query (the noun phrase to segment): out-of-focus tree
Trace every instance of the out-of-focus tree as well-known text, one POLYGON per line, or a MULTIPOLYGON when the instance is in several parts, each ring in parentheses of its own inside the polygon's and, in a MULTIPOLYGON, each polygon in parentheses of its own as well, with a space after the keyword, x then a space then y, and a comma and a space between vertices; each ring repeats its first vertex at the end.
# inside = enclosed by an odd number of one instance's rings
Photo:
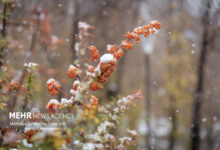
POLYGON ((167 97, 169 100, 169 118, 171 121, 171 129, 169 139, 169 149, 173 149, 175 145, 175 143, 179 136, 178 130, 178 126, 182 123, 182 120, 178 119, 178 114, 180 110, 180 106, 184 105, 186 102, 183 101, 188 101, 188 102, 192 100, 190 88, 190 83, 193 83, 194 74, 193 70, 188 68, 188 62, 190 62, 191 55, 189 51, 189 53, 185 53, 184 48, 188 48, 188 47, 181 39, 181 34, 179 34, 174 30, 172 30, 171 33, 170 40, 170 44, 172 43, 175 45, 171 47, 168 47, 166 56, 165 57, 165 61, 167 65, 167 71, 165 75, 165 88, 167 93, 167 97))
POLYGON ((206 67, 205 72, 206 70, 206 79, 209 79, 204 81, 205 87, 204 86, 203 103, 202 107, 203 111, 203 115, 202 119, 201 132, 207 131, 207 135, 202 137, 201 142, 201 149, 208 149, 212 150, 217 149, 219 148, 218 141, 218 132, 216 132, 216 124, 218 124, 218 102, 219 92, 218 82, 216 82, 216 78, 218 78, 219 74, 218 68, 219 66, 219 62, 218 58, 219 56, 218 47, 218 43, 217 43, 220 33, 219 27, 218 25, 220 9, 219 10, 220 3, 215 2, 210 8, 211 9, 210 16, 209 32, 208 41, 208 51, 209 53, 206 67))
POLYGON ((145 54, 145 61, 146 71, 145 76, 146 74, 145 80, 146 84, 146 97, 145 95, 146 103, 146 120, 148 129, 148 133, 146 137, 146 142, 148 146, 148 149, 152 149, 153 145, 151 145, 151 142, 150 142, 152 134, 151 127, 151 110, 152 96, 151 98, 152 90, 152 77, 151 60, 151 55, 155 47, 155 39, 151 38, 150 39, 144 40, 143 43, 143 50, 145 54))
POLYGON ((165 97, 169 100, 169 104, 168 109, 169 119, 171 122, 171 127, 170 134, 168 139, 169 143, 169 149, 173 149, 177 146, 177 142, 180 136, 179 130, 179 126, 185 122, 179 118, 180 108, 188 102, 192 101, 191 92, 191 88, 190 84, 192 84, 194 80, 194 72, 192 68, 188 65, 194 63, 191 61, 193 56, 190 49, 191 45, 182 40, 184 31, 187 26, 182 26, 175 16, 178 12, 178 19, 183 19, 181 20, 187 19, 181 3, 176 2, 171 0, 168 4, 168 10, 169 18, 168 18, 170 25, 166 28, 168 36, 167 41, 167 47, 166 52, 164 57, 164 61, 166 65, 165 78, 163 82, 165 89, 166 93, 165 97))
POLYGON ((78 24, 80 20, 80 8, 81 6, 79 0, 72 1, 72 0, 70 1, 70 5, 71 5, 75 6, 71 9, 73 9, 72 13, 73 11, 72 16, 72 29, 71 42, 71 46, 70 49, 71 47, 72 58, 71 56, 73 62, 76 58, 76 52, 75 48, 76 42, 76 36, 78 33, 78 24))
POLYGON ((1 22, 2 26, 0 40, 0 69, 2 65, 3 65, 4 61, 4 51, 6 43, 5 41, 6 39, 5 40, 6 34, 7 19, 8 15, 9 3, 7 1, 3 1, 1 0, 0 4, 1 3, 3 7, 2 10, 3 8, 2 12, 1 17, 2 24, 1 22))
POLYGON ((197 73, 197 80, 195 92, 194 96, 194 100, 192 114, 192 122, 191 139, 191 150, 199 150, 200 148, 200 135, 201 125, 202 99, 204 89, 205 69, 207 59, 208 49, 209 39, 208 41, 209 33, 210 14, 211 2, 213 1, 209 0, 206 0, 205 8, 205 12, 202 19, 203 27, 203 31, 201 44, 200 49, 201 49, 199 58, 198 62, 197 73))

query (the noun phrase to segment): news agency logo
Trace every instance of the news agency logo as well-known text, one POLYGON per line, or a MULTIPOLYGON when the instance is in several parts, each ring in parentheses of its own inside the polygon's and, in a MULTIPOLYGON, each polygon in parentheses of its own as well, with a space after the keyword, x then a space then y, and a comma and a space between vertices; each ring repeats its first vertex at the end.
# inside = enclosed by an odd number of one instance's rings
POLYGON ((38 114, 39 113, 23 112, 9 112, 9 119, 15 120, 16 118, 16 120, 21 119, 69 119, 74 118, 74 115, 70 113, 66 114, 61 113, 53 114, 49 114, 45 113, 47 114, 42 113, 38 114))
POLYGON ((9 118, 12 119, 31 119, 31 114, 33 113, 29 112, 9 112, 9 118))

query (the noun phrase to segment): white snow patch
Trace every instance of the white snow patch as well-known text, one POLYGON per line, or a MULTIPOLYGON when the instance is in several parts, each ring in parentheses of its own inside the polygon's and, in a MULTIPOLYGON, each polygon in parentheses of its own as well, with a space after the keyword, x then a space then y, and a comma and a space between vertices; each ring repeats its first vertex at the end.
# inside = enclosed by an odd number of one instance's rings
POLYGON ((73 65, 70 65, 69 67, 69 71, 71 69, 75 69, 78 68, 73 65))
POLYGON ((114 60, 114 56, 111 54, 105 54, 100 58, 100 62, 106 63, 110 61, 114 60))
POLYGON ((56 80, 54 78, 50 78, 49 80, 48 78, 47 84, 48 84, 52 82, 56 80))
POLYGON ((72 99, 66 100, 68 99, 62 98, 61 100, 61 104, 65 104, 64 105, 68 104, 72 104, 73 103, 72 99))
POLYGON ((83 150, 95 150, 95 144, 91 143, 85 143, 87 144, 83 144, 82 149, 83 150))
POLYGON ((57 106, 59 103, 60 102, 55 99, 51 99, 48 103, 47 106, 48 106, 52 103, 56 104, 55 105, 56 108, 57 106))
POLYGON ((25 147, 32 148, 33 146, 34 145, 30 143, 30 145, 27 141, 27 139, 23 139, 22 142, 24 146, 25 147))

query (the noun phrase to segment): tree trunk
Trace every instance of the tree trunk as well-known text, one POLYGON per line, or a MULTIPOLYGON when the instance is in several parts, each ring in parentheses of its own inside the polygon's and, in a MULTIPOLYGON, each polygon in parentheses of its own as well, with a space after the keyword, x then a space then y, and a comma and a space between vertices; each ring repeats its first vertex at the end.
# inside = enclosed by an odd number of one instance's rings
MULTIPOLYGON (((6 1, 3 6, 3 12, 2 16, 3 14, 2 21, 2 31, 1 32, 2 38, 3 40, 6 36, 6 25, 7 21, 6 23, 7 8, 8 4, 6 1)), ((1 68, 4 62, 4 53, 5 43, 0 49, 0 71, 1 69, 1 68)))
POLYGON ((177 129, 177 122, 176 107, 176 102, 174 98, 172 97, 170 97, 170 110, 171 124, 172 128, 171 126, 171 131, 169 139, 170 143, 169 141, 169 150, 173 150, 174 148, 175 143, 176 139, 177 129))
MULTIPOLYGON (((206 145, 208 150, 213 150, 214 149, 214 145, 213 130, 214 130, 213 128, 214 124, 213 121, 212 121, 211 121, 209 125, 207 129, 208 133, 207 136, 207 145, 206 145)), ((212 116, 213 116, 212 114, 214 113, 211 113, 212 116)), ((213 119, 212 118, 211 116, 211 120, 213 119)), ((210 112, 212 111, 211 109, 210 112)))
POLYGON ((205 13, 203 17, 203 27, 204 29, 202 37, 201 48, 201 52, 199 58, 197 74, 197 83, 194 98, 193 107, 192 122, 193 126, 191 132, 191 150, 199 150, 200 148, 200 129, 201 111, 202 101, 202 97, 204 86, 204 82, 205 68, 207 55, 208 47, 208 35, 209 17, 209 13, 211 4, 211 0, 207 0, 206 8, 205 13))
POLYGON ((71 40, 71 47, 72 59, 72 63, 76 58, 75 44, 76 42, 76 36, 78 33, 78 26, 80 11, 80 5, 78 0, 75 0, 74 3, 74 14, 72 20, 73 18, 73 22, 72 24, 73 28, 71 38, 70 42, 71 40))
POLYGON ((148 133, 146 137, 146 141, 148 149, 151 149, 150 139, 151 137, 151 133, 152 135, 151 130, 150 120, 151 118, 151 73, 150 60, 150 56, 149 54, 145 54, 145 58, 146 72, 146 116, 147 124, 149 131, 148 129, 148 133))

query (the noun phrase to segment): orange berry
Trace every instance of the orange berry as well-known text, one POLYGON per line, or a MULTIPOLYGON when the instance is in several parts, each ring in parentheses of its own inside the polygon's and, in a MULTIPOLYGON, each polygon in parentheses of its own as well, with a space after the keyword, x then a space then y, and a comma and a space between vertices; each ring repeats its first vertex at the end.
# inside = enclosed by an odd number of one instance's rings
POLYGON ((90 90, 95 91, 99 90, 101 87, 102 89, 102 85, 101 84, 97 82, 94 82, 90 84, 90 90))
POLYGON ((68 70, 68 74, 67 74, 69 78, 74 79, 75 77, 80 75, 81 74, 81 70, 78 68, 72 65, 71 64, 68 70))
POLYGON ((107 51, 112 54, 114 54, 116 50, 116 46, 114 45, 107 45, 107 51))
POLYGON ((75 90, 76 91, 80 85, 80 81, 79 80, 75 80, 77 81, 74 81, 73 86, 73 90, 75 90))
POLYGON ((68 143, 70 143, 72 139, 73 138, 67 138, 66 141, 68 143))
POLYGON ((95 46, 90 46, 89 49, 91 55, 91 59, 92 61, 97 60, 100 58, 99 52, 96 48, 95 46))
POLYGON ((9 85, 9 91, 18 90, 20 89, 20 85, 19 82, 12 80, 9 85))
POLYGON ((147 38, 149 36, 150 32, 150 30, 148 28, 144 34, 145 37, 147 38))
POLYGON ((126 40, 124 40, 123 42, 122 40, 121 46, 125 49, 132 49, 133 45, 130 41, 126 40))
POLYGON ((29 139, 34 135, 39 132, 35 129, 30 129, 26 131, 24 135, 27 139, 29 139))
POLYGON ((107 77, 105 77, 104 73, 100 73, 102 74, 97 77, 97 82, 101 84, 103 84, 108 80, 107 77))
POLYGON ((57 109, 58 111, 60 107, 60 103, 55 99, 51 99, 48 103, 46 107, 47 111, 49 112, 47 113, 55 113, 57 109))
POLYGON ((90 65, 88 68, 88 70, 90 73, 94 73, 95 67, 90 65))
POLYGON ((145 30, 144 27, 140 27, 136 28, 132 31, 139 34, 144 34, 145 30))
POLYGON ((120 59, 124 54, 124 52, 120 47, 119 49, 114 55, 114 56, 116 59, 120 59))
POLYGON ((156 31, 155 30, 151 30, 151 34, 154 34, 156 31))
POLYGON ((99 99, 96 97, 92 95, 90 101, 91 105, 96 106, 98 105, 99 99))
POLYGON ((100 65, 100 69, 103 74, 105 77, 109 77, 114 71, 116 67, 116 61, 110 61, 107 63, 101 63, 100 65))
POLYGON ((153 29, 154 27, 152 23, 151 22, 148 26, 151 28, 149 29, 153 29))
POLYGON ((161 26, 161 23, 157 21, 151 21, 150 24, 158 30, 160 30, 161 26))
POLYGON ((128 32, 123 36, 127 38, 127 40, 129 40, 133 38, 133 36, 131 32, 128 32))
POLYGON ((54 96, 54 95, 58 94, 59 90, 61 86, 58 82, 53 79, 49 79, 47 82, 47 87, 50 93, 50 94, 54 96))
POLYGON ((140 42, 140 37, 138 33, 132 32, 132 34, 133 38, 137 41, 135 42, 138 43, 140 42))
POLYGON ((150 26, 149 25, 145 25, 142 27, 146 30, 149 30, 150 28, 150 26))
POLYGON ((138 33, 136 32, 126 32, 128 33, 124 36, 128 39, 126 40, 135 39, 137 44, 138 42, 139 44, 140 38, 140 37, 138 33))

